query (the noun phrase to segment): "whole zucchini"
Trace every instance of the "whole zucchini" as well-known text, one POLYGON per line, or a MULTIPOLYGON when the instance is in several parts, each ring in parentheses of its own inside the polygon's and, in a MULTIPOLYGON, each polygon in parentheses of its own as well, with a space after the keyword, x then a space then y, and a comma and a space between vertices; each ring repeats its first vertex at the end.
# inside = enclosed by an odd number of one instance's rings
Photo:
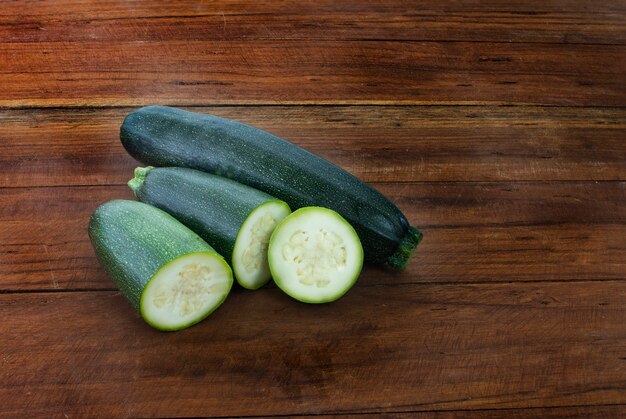
POLYGON ((158 106, 148 106, 135 111, 128 115, 122 124, 120 135, 122 143, 128 152, 142 163, 157 166, 175 166, 192 168, 227 177, 256 188, 288 203, 292 210, 308 206, 319 206, 333 209, 341 215, 355 228, 363 246, 366 262, 381 264, 385 263, 398 270, 404 268, 422 237, 421 232, 409 224, 406 218, 398 208, 380 193, 341 168, 291 143, 257 128, 238 122, 214 116, 194 113, 174 108, 158 106))
POLYGON ((231 289, 233 281, 231 269, 220 255, 197 235, 165 212, 146 204, 124 200, 114 200, 101 205, 95 211, 90 220, 88 232, 97 257, 101 264, 123 294, 138 311, 148 324, 160 330, 168 331, 186 328, 202 320, 222 304, 231 289))
POLYGON ((177 167, 154 168, 150 167, 135 169, 135 176, 128 184, 140 201, 154 206, 168 213, 195 232, 225 257, 232 267, 239 284, 248 289, 257 289, 269 281, 270 273, 267 261, 267 249, 270 237, 276 225, 291 212, 287 204, 263 192, 229 179, 195 170, 177 167))

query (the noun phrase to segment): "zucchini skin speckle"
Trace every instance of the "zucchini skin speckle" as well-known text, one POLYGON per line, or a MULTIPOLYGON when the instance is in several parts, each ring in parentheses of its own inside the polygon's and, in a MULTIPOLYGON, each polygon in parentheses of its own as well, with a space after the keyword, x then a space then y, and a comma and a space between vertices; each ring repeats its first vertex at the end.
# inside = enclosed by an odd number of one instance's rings
POLYGON ((335 165, 285 140, 252 126, 216 116, 194 113, 170 107, 148 106, 137 110, 128 115, 121 126, 120 136, 122 143, 130 155, 145 164, 155 166, 175 166, 192 168, 227 177, 260 190, 286 202, 292 210, 309 206, 327 207, 341 214, 357 231, 364 249, 366 262, 378 264, 387 264, 396 269, 404 269, 421 238, 421 234, 415 227, 411 227, 402 212, 390 201, 380 193, 351 174, 335 165))

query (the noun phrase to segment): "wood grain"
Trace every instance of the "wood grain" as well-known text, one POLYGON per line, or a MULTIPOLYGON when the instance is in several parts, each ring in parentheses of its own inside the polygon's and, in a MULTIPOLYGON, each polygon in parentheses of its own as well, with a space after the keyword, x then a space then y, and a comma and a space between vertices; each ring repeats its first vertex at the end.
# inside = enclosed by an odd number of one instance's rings
MULTIPOLYGON (((486 183, 376 184, 377 188, 401 207, 412 223, 423 229, 425 236, 406 271, 399 273, 372 267, 365 269, 359 281, 360 285, 437 282, 613 280, 623 279, 626 269, 626 182, 506 183, 486 183)), ((86 233, 89 216, 99 204, 111 199, 133 199, 130 189, 125 186, 108 187, 11 188, 1 190, 0 207, 0 290, 110 289, 115 287, 98 266, 86 233)))
POLYGON ((412 285, 389 287, 359 287, 335 304, 319 306, 304 305, 291 300, 276 289, 234 293, 206 322, 182 332, 169 334, 157 332, 143 324, 126 301, 117 293, 105 292, 0 295, 0 316, 12 320, 0 323, 2 375, 0 394, 6 416, 14 416, 26 411, 37 416, 181 416, 302 414, 344 412, 406 411, 557 406, 626 403, 626 333, 622 325, 626 322, 626 282, 468 285, 412 285))
POLYGON ((413 40, 527 43, 531 42, 572 44, 576 43, 622 45, 626 43, 625 8, 620 2, 569 2, 558 9, 551 4, 545 5, 530 1, 504 2, 488 2, 465 1, 443 3, 431 0, 415 3, 398 0, 379 2, 357 2, 313 1, 291 2, 278 1, 257 3, 225 1, 198 2, 194 1, 160 2, 134 2, 131 14, 128 7, 118 2, 98 2, 87 7, 72 0, 58 0, 51 4, 39 4, 36 10, 5 6, 0 15, 0 42, 71 42, 101 40, 105 41, 174 39, 191 40, 252 39, 413 40))
MULTIPOLYGON (((97 18, 106 19, 125 19, 131 17, 147 18, 165 14, 181 18, 209 14, 241 15, 252 14, 264 15, 289 14, 298 14, 304 16, 314 14, 343 13, 347 15, 359 13, 393 13, 400 15, 413 12, 417 9, 424 12, 441 15, 466 12, 471 13, 509 13, 520 18, 520 25, 530 17, 551 14, 566 16, 570 13, 578 13, 582 16, 577 22, 582 23, 592 15, 612 15, 618 17, 626 12, 626 6, 623 0, 562 0, 545 2, 538 4, 532 0, 507 1, 499 0, 460 0, 453 2, 439 2, 435 0, 422 0, 417 7, 414 3, 397 0, 350 2, 338 2, 331 0, 304 0, 296 2, 289 0, 277 0, 270 2, 251 2, 247 0, 213 0, 209 2, 199 2, 195 0, 180 0, 176 2, 157 2, 146 0, 135 0, 131 6, 118 0, 102 0, 96 3, 79 0, 56 0, 52 2, 39 2, 36 7, 25 7, 23 1, 7 2, 2 9, 1 18, 11 20, 18 18, 33 19, 52 18, 62 20, 97 18)), ((386 24, 381 21, 382 28, 387 28, 386 24)))
POLYGON ((316 40, 178 41, 148 41, 0 43, 0 83, 4 86, 0 106, 38 106, 136 105, 155 103, 184 105, 201 104, 401 104, 514 104, 626 106, 626 46, 601 45, 514 44, 449 42, 333 41, 316 40))
MULTIPOLYGON (((188 108, 193 111, 214 114, 248 123, 276 134, 334 162, 367 182, 466 181, 517 181, 626 180, 626 147, 626 109, 618 108, 463 107, 436 106, 432 107, 404 106, 373 107, 367 106, 236 106, 188 108)), ((42 109, 0 110, 0 187, 114 184, 125 184, 137 163, 124 150, 119 141, 119 127, 125 116, 135 108, 108 109, 42 109)))

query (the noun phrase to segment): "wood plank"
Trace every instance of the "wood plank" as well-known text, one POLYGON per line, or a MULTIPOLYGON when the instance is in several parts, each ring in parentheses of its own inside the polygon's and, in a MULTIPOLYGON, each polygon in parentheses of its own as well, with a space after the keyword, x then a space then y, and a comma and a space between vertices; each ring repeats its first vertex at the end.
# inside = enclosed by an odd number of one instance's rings
MULTIPOLYGON (((420 71, 472 74, 497 73, 505 75, 587 75, 616 76, 625 75, 623 65, 626 61, 626 47, 614 45, 537 45, 515 44, 451 42, 447 43, 430 42, 354 41, 337 42, 316 40, 315 44, 288 40, 260 40, 207 42, 192 40, 165 40, 142 42, 131 41, 106 43, 96 42, 64 43, 54 42, 40 42, 27 45, 23 43, 5 43, 0 45, 0 73, 90 73, 97 72, 129 73, 147 70, 156 73, 170 73, 182 70, 186 73, 215 74, 225 73, 231 77, 244 74, 260 77, 268 76, 271 69, 274 76, 292 77, 315 66, 319 76, 360 76, 365 68, 379 75, 386 75, 392 67, 394 77, 406 77, 420 71), (9 60, 21 53, 20 60, 9 60), (343 63, 332 60, 343 56, 343 63)), ((614 77, 615 82, 624 82, 614 77)))
POLYGON ((298 2, 249 2, 213 1, 205 4, 194 1, 160 2, 137 2, 122 4, 115 2, 86 3, 69 0, 61 0, 33 8, 4 6, 0 14, 0 42, 38 42, 115 41, 136 40, 146 41, 163 40, 283 39, 400 40, 497 42, 517 43, 521 42, 562 43, 566 44, 589 43, 614 45, 626 43, 625 11, 623 2, 559 2, 542 6, 531 1, 509 2, 453 2, 421 1, 418 5, 407 1, 363 2, 306 1, 298 2))
POLYGON ((338 41, 311 40, 183 41, 161 41, 0 43, 0 80, 3 90, 0 106, 42 106, 135 105, 154 103, 185 105, 230 104, 529 104, 583 106, 626 106, 626 46, 444 42, 338 41))
MULTIPOLYGON (((626 269, 626 182, 568 182, 551 184, 543 183, 379 184, 375 185, 404 211, 411 223, 423 228, 425 238, 406 271, 399 273, 376 267, 365 267, 358 285, 438 282, 610 280, 623 279, 626 269)), ((100 203, 116 198, 133 199, 130 189, 124 186, 103 187, 11 188, 0 191, 0 290, 110 289, 115 287, 99 267, 90 245, 86 232, 89 216, 100 203)))
POLYGON ((345 14, 341 13, 329 13, 319 14, 314 11, 309 14, 226 14, 218 13, 184 16, 184 25, 180 25, 181 18, 168 15, 151 17, 131 17, 102 19, 95 16, 78 20, 72 15, 67 20, 31 18, 25 21, 23 17, 7 22, 0 18, 0 41, 5 42, 45 42, 53 40, 58 42, 113 41, 157 41, 166 37, 172 40, 190 40, 283 39, 437 41, 579 44, 626 45, 626 29, 624 23, 624 14, 608 14, 604 15, 566 12, 527 14, 516 12, 473 12, 449 13, 416 11, 401 15, 391 12, 345 14))
MULTIPOLYGON (((56 0, 52 2, 38 2, 37 7, 25 7, 24 1, 14 0, 6 3, 0 12, 0 18, 9 18, 40 19, 51 16, 63 20, 96 18, 107 19, 123 19, 129 16, 147 18, 166 14, 173 17, 184 17, 225 13, 225 15, 242 14, 279 14, 283 13, 307 15, 312 14, 343 13, 347 14, 392 12, 399 15, 413 12, 418 8, 413 3, 397 0, 346 2, 338 2, 331 0, 304 0, 300 1, 286 0, 264 1, 251 2, 247 0, 215 0, 200 3, 195 0, 181 0, 174 2, 157 2, 146 0, 137 0, 130 3, 117 0, 102 0, 95 3, 78 0, 56 0)), ((422 0, 419 5, 419 12, 436 14, 451 14, 464 12, 479 13, 509 13, 522 16, 533 16, 554 13, 565 15, 569 13, 586 13, 589 17, 597 14, 618 15, 626 13, 626 3, 622 0, 564 0, 543 2, 539 4, 532 0, 505 1, 501 0, 460 0, 452 2, 439 2, 435 0, 422 0)))
POLYGON ((416 285, 358 288, 336 303, 319 307, 297 303, 275 289, 234 293, 208 320, 184 332, 167 334, 156 332, 143 324, 119 293, 105 292, 0 295, 0 317, 12 320, 0 323, 2 375, 0 397, 7 417, 26 412, 40 416, 179 416, 305 414, 343 412, 414 411, 514 408, 626 403, 626 336, 623 325, 626 321, 626 282, 471 285, 416 285))
MULTIPOLYGON (((359 106, 263 107, 238 106, 189 108, 193 111, 214 114, 248 123, 281 136, 339 165, 367 182, 462 181, 579 180, 626 180, 626 109, 612 108, 474 107, 423 107, 401 106, 379 107, 359 106)), ((125 184, 137 163, 124 150, 119 141, 119 127, 125 117, 133 108, 115 109, 42 109, 0 110, 0 186, 23 186, 125 184)))

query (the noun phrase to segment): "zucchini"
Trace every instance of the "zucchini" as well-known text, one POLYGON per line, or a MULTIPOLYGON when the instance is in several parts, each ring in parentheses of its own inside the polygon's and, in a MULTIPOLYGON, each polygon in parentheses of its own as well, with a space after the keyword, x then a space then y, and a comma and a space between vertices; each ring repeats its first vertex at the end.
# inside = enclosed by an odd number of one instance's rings
POLYGON ((270 236, 277 224, 292 211, 287 204, 263 192, 226 178, 190 169, 173 167, 161 168, 146 167, 135 169, 135 178, 127 182, 139 200, 165 211, 195 232, 212 246, 231 264, 238 283, 247 289, 257 289, 269 281, 270 273, 267 261, 267 248, 270 236))
POLYGON ((88 232, 98 260, 123 294, 139 312, 144 321, 154 328, 165 331, 180 330, 197 323, 206 317, 222 304, 231 289, 233 281, 231 269, 220 255, 200 237, 163 211, 143 203, 124 200, 114 200, 101 205, 94 212, 89 223, 88 232))
POLYGON ((396 206, 381 194, 352 175, 331 163, 293 144, 252 126, 219 117, 194 113, 174 108, 158 106, 148 106, 130 113, 123 122, 120 133, 122 143, 131 156, 145 164, 156 166, 175 166, 192 168, 227 177, 265 192, 288 203, 292 209, 310 206, 319 206, 333 209, 343 216, 356 230, 364 247, 366 261, 381 264, 385 263, 396 269, 404 268, 423 235, 414 227, 410 226, 406 218, 396 206))
POLYGON ((268 253, 269 264, 275 283, 287 294, 300 301, 310 303, 324 303, 334 301, 341 297, 354 285, 361 271, 364 257, 363 250, 356 231, 344 218, 330 209, 318 207, 306 207, 297 210, 282 221, 276 228, 271 237, 268 253))

